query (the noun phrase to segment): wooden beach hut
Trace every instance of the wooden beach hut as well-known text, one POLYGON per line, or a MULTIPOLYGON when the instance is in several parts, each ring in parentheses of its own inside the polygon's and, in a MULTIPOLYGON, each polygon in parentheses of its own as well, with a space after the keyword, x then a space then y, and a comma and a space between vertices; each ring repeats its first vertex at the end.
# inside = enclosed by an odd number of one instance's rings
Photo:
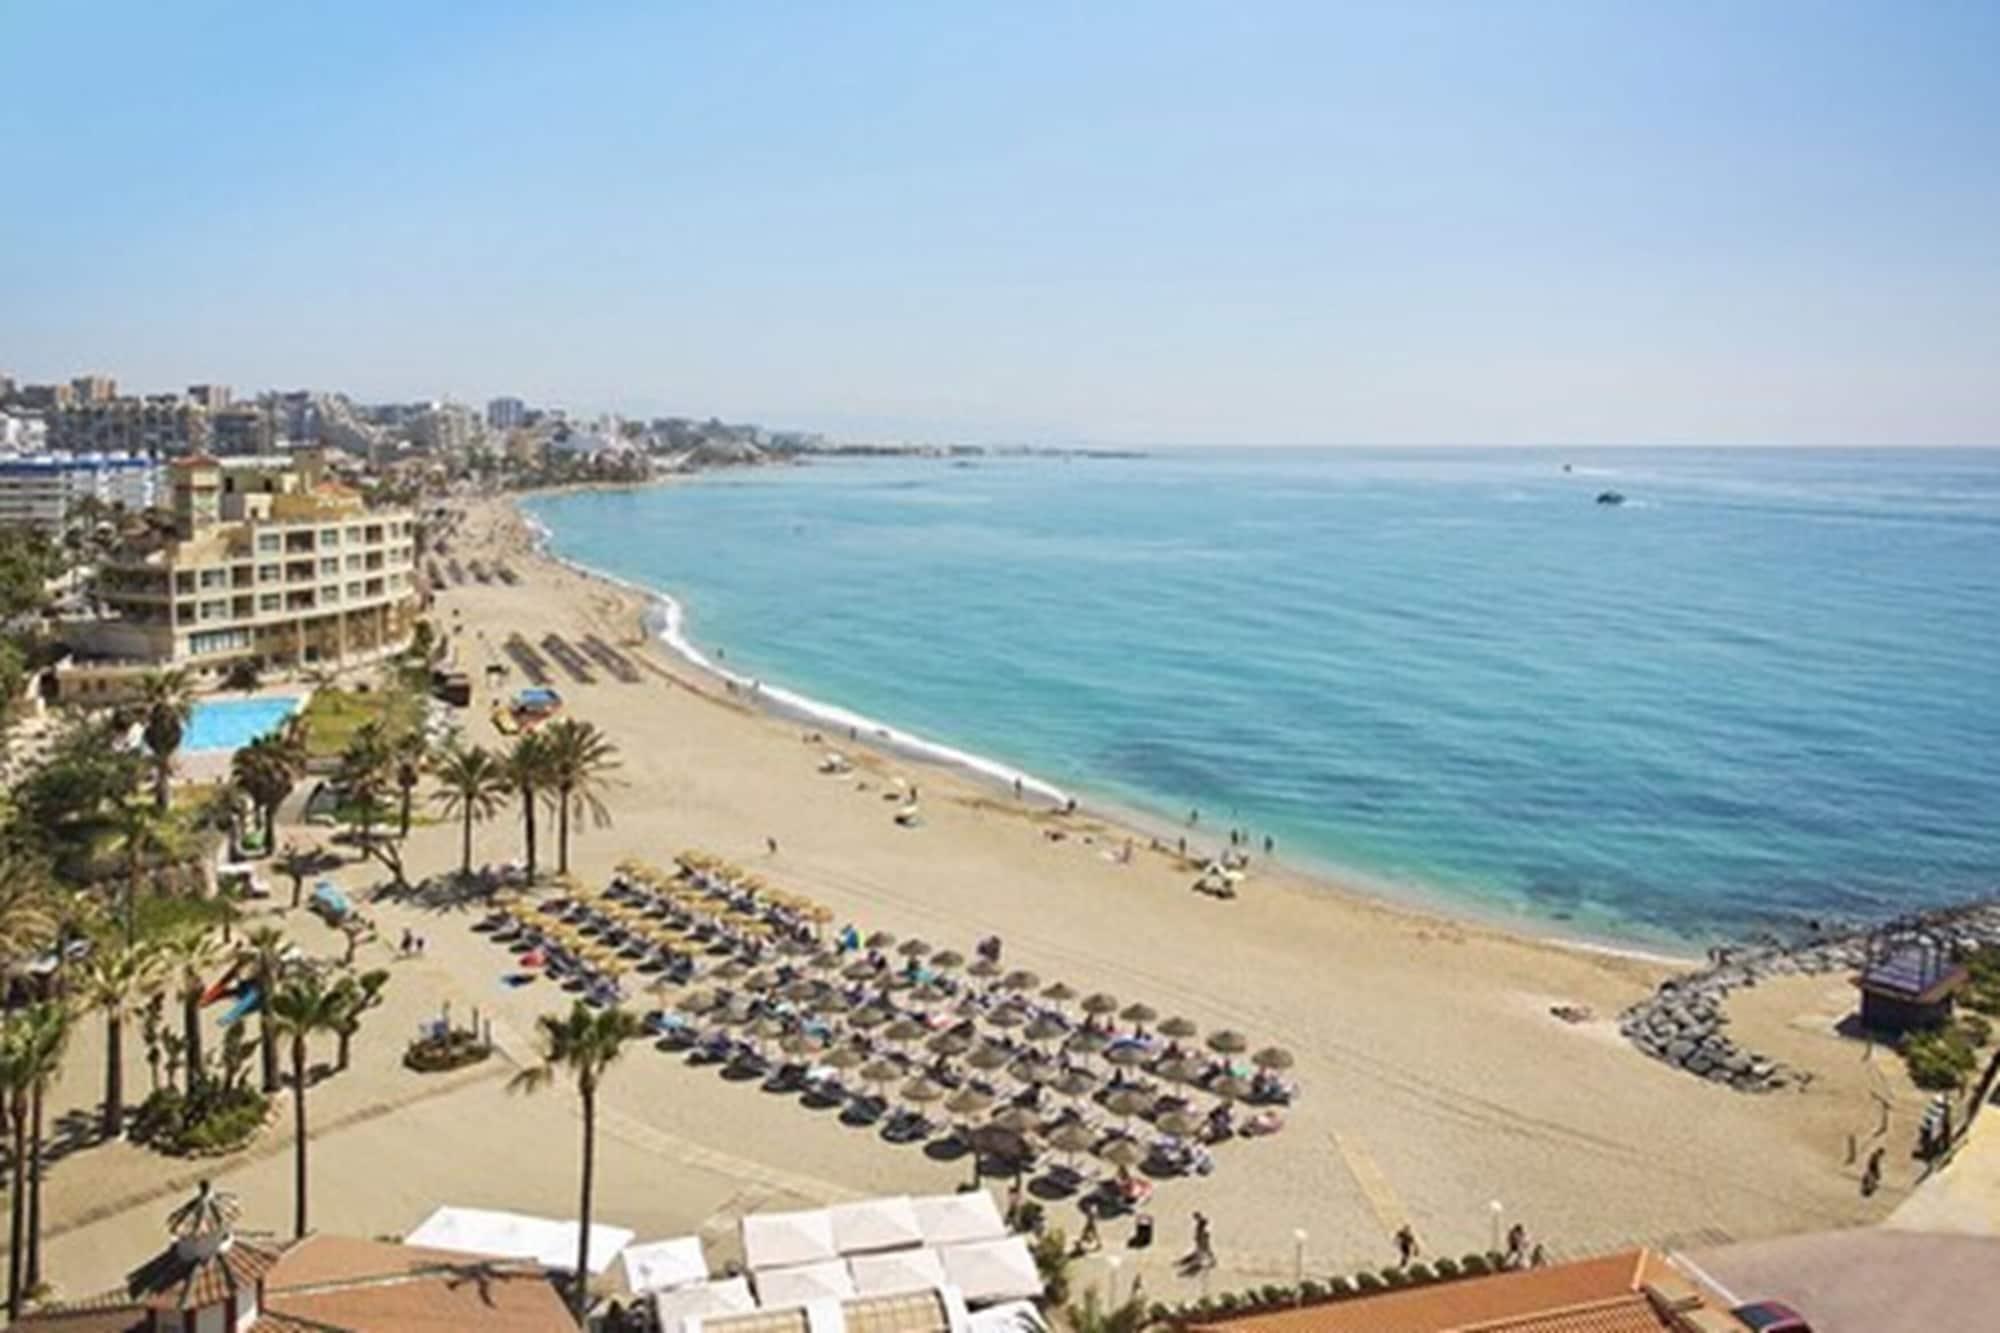
POLYGON ((1895 946, 1871 957, 1854 981, 1861 994, 1859 1019, 1868 1030, 1893 1035, 1941 1026, 1951 1019, 1955 997, 1968 981, 1967 968, 1952 961, 1946 951, 1939 945, 1915 943, 1895 946))

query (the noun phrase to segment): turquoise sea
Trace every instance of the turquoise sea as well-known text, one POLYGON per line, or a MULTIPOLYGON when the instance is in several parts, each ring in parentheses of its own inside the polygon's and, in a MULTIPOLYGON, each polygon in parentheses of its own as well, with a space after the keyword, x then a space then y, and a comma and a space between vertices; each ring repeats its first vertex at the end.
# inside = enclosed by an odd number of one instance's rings
POLYGON ((2000 452, 1719 450, 1215 450, 1113 460, 1006 458, 837 462, 716 474, 685 486, 540 497, 529 505, 561 555, 671 595, 684 607, 686 638, 736 671, 1019 769, 1080 794, 1179 822, 1197 807, 1206 844, 1233 826, 1274 837, 1281 854, 1560 933, 1657 947, 1868 917, 2000 891, 2000 452), (1593 503, 1606 487, 1629 497, 1619 508, 1593 503))

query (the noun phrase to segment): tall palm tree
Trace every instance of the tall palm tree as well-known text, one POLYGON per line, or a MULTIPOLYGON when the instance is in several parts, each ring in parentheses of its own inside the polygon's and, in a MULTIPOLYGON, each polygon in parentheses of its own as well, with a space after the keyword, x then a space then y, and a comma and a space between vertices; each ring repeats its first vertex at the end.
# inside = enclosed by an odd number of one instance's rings
POLYGON ((428 764, 430 747, 421 729, 413 728, 400 734, 389 746, 388 755, 393 781, 399 792, 399 837, 407 838, 410 833, 414 792, 428 764))
POLYGON ((174 755, 180 747, 194 705, 186 672, 179 671, 148 672, 139 682, 139 702, 144 740, 154 768, 154 796, 156 809, 163 812, 169 807, 174 755))
POLYGON ((106 1021, 106 1073, 101 1135, 107 1142, 123 1135, 125 1106, 123 1092, 124 1057, 123 1046, 124 1020, 134 1011, 151 980, 157 958, 151 949, 139 946, 125 945, 101 948, 93 954, 82 976, 82 998, 87 1008, 103 1013, 106 1021))
POLYGON ((535 809, 537 800, 545 797, 549 787, 548 743, 541 735, 531 732, 518 737, 504 759, 508 784, 520 799, 523 819, 526 870, 529 881, 534 881, 537 866, 536 821, 535 809))
POLYGON ((594 1179, 594 1143, 597 1092, 604 1074, 618 1058, 626 1044, 644 1034, 643 1022, 635 1015, 617 1006, 596 1010, 579 1000, 567 1015, 542 1015, 537 1021, 543 1063, 520 1070, 508 1084, 510 1091, 539 1092, 566 1075, 575 1085, 581 1103, 583 1124, 578 1252, 571 1298, 573 1312, 581 1324, 588 1303, 589 1245, 594 1179))
POLYGON ((29 1144, 33 1123, 32 1104, 38 1088, 45 1088, 58 1071, 67 1038, 68 1014, 59 1004, 45 1001, 11 1014, 0 1025, 0 1102, 4 1102, 6 1125, 11 1142, 9 1162, 14 1175, 10 1196, 9 1269, 7 1304, 9 1323, 17 1321, 32 1287, 27 1260, 37 1238, 30 1238, 30 1189, 23 1189, 24 1177, 32 1171, 31 1158, 39 1158, 29 1144))
POLYGON ((476 746, 468 750, 455 747, 446 750, 435 763, 434 772, 442 787, 431 797, 449 816, 458 816, 462 825, 462 876, 469 876, 472 856, 473 825, 492 817, 511 788, 508 766, 499 758, 482 747, 476 746))
POLYGON ((34 1061, 37 1073, 31 1089, 29 1137, 27 1224, 26 1287, 31 1293, 41 1287, 42 1192, 45 1107, 49 1093, 62 1070, 74 1024, 74 1012, 65 1002, 52 1000, 35 1031, 36 1048, 34 1061))
POLYGON ((60 910, 55 890, 45 865, 35 858, 8 850, 0 853, 0 962, 13 962, 32 958, 56 939, 60 920, 60 910))
POLYGON ((289 946, 284 934, 275 927, 264 925, 250 930, 239 944, 237 959, 240 966, 247 967, 260 994, 260 1045, 262 1090, 268 1094, 277 1091, 279 1082, 276 1036, 272 1023, 271 1000, 286 970, 286 956, 289 946))
POLYGON ((205 1068, 200 1005, 214 974, 220 970, 223 954, 215 936, 206 930, 191 930, 168 942, 165 959, 175 994, 181 1006, 182 1035, 187 1072, 186 1087, 191 1093, 205 1077, 205 1068))
POLYGON ((290 795, 305 772, 303 754, 278 732, 260 738, 235 752, 231 761, 232 780, 251 801, 260 815, 266 853, 273 846, 277 809, 290 795))
POLYGON ((124 938, 128 946, 137 943, 137 907, 142 884, 156 862, 172 849, 173 837, 169 817, 159 809, 128 801, 116 811, 117 838, 125 865, 121 910, 124 938))
POLYGON ((389 741, 381 725, 372 721, 358 727, 341 756, 338 779, 351 805, 358 810, 361 824, 361 836, 364 843, 372 838, 374 825, 379 815, 381 797, 390 777, 391 766, 389 741))
POLYGON ((294 973, 267 999, 264 1008, 278 1034, 289 1041, 295 1117, 295 1238, 303 1238, 307 1231, 308 1203, 308 1123, 306 1106, 308 1037, 337 1029, 344 1000, 337 986, 329 986, 319 973, 307 967, 294 973))
POLYGON ((333 1028, 338 1038, 336 1072, 344 1072, 349 1068, 352 1038, 358 1033, 363 1015, 382 1004, 382 993, 391 974, 385 969, 375 969, 362 973, 346 972, 332 988, 337 1001, 333 1028))
POLYGON ((567 873, 572 801, 601 827, 609 824, 609 813, 600 793, 610 780, 608 774, 617 767, 616 746, 591 722, 566 717, 551 724, 544 732, 547 747, 548 783, 556 793, 559 873, 567 873))

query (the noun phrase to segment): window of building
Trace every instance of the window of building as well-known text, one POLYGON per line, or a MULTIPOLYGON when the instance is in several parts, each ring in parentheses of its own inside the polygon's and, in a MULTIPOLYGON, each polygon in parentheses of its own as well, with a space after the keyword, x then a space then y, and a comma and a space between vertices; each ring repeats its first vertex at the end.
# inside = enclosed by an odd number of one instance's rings
POLYGON ((226 570, 218 569, 207 569, 199 572, 199 587, 204 590, 219 588, 227 586, 228 574, 226 570))
POLYGON ((206 622, 224 620, 228 619, 228 603, 222 600, 201 601, 199 609, 199 621, 206 622))
POLYGON ((190 650, 196 654, 248 649, 251 645, 251 633, 246 628, 196 633, 190 636, 190 650))
POLYGON ((189 593, 195 591, 195 577, 193 571, 178 571, 174 576, 174 584, 176 593, 189 593))
POLYGON ((327 557, 321 559, 319 563, 319 573, 322 577, 337 576, 340 572, 340 561, 338 557, 327 557))
POLYGON ((261 595, 258 600, 258 607, 260 612, 276 612, 282 610, 283 604, 282 594, 271 593, 261 595))
POLYGON ((340 529, 336 528, 322 529, 319 534, 319 544, 322 549, 333 548, 340 546, 341 534, 340 529))
POLYGON ((261 583, 275 583, 281 580, 281 566, 276 564, 258 565, 257 572, 257 580, 261 583))
POLYGON ((336 586, 330 586, 324 588, 322 600, 324 604, 336 604, 341 600, 340 589, 336 586))
POLYGON ((363 567, 363 557, 358 554, 351 554, 346 557, 346 563, 345 567, 348 572, 359 572, 363 567))
POLYGON ((279 553, 282 543, 282 536, 278 532, 260 533, 257 538, 257 551, 261 554, 279 553))

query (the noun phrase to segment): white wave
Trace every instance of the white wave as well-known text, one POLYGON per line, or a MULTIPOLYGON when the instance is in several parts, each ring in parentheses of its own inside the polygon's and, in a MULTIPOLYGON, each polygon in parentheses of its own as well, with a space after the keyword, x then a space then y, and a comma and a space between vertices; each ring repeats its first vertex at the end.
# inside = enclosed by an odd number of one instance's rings
POLYGON ((670 595, 576 561, 555 551, 551 529, 523 509, 522 513, 541 555, 579 574, 615 585, 649 600, 647 621, 659 640, 691 665, 793 715, 834 728, 851 730, 857 739, 888 747, 918 759, 970 771, 1011 788, 1016 783, 1026 792, 1062 805, 1071 799, 1069 793, 1052 784, 992 758, 953 747, 890 726, 861 713, 790 690, 726 668, 702 652, 687 636, 684 607, 670 595))

